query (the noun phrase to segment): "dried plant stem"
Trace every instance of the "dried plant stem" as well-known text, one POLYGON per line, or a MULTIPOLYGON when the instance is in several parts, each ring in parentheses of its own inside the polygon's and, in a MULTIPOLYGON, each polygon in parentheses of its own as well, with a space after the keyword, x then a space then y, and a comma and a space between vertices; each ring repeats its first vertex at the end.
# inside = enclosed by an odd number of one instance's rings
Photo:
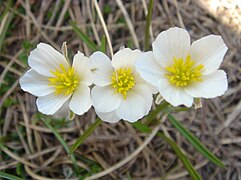
POLYGON ((97 0, 93 0, 96 10, 101 22, 102 26, 104 30, 105 36, 106 34, 107 41, 110 51, 111 57, 113 57, 113 50, 111 42, 109 33, 105 22, 99 6, 97 0))
POLYGON ((151 141, 155 136, 158 131, 160 127, 160 125, 156 127, 149 136, 147 139, 146 137, 146 139, 141 146, 140 146, 132 153, 127 157, 118 163, 114 165, 110 168, 106 170, 94 175, 87 178, 85 179, 88 180, 97 179, 106 175, 112 172, 121 167, 130 161, 138 155, 151 141))
POLYGON ((6 153, 7 155, 16 160, 19 162, 20 162, 31 167, 35 168, 39 167, 35 164, 31 163, 28 161, 20 157, 12 152, 7 148, 1 145, 0 147, 2 151, 6 153))
POLYGON ((150 41, 149 43, 150 39, 150 28, 152 15, 153 9, 154 0, 150 0, 149 3, 148 7, 148 11, 146 20, 145 33, 145 51, 149 50, 150 48, 149 49, 150 45, 150 41))
POLYGON ((126 22, 132 36, 134 43, 137 48, 140 48, 139 42, 137 38, 137 36, 135 32, 134 27, 127 12, 127 11, 124 6, 122 1, 120 0, 116 0, 117 3, 124 16, 126 22))

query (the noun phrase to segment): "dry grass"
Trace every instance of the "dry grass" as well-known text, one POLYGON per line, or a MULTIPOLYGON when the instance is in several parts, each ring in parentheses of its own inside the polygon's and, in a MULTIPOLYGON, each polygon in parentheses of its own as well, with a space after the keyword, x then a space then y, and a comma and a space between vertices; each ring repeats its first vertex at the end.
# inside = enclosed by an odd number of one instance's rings
MULTIPOLYGON (((95 10, 94 3, 88 0, 80 2, 76 0, 54 1, 18 0, 7 12, 3 13, 6 9, 7 1, 1 1, 0 12, 1 19, 0 36, 4 36, 0 56, 0 143, 4 143, 6 147, 0 150, 0 170, 16 175, 16 170, 27 179, 68 178, 72 172, 72 163, 61 145, 53 135, 50 130, 46 128, 36 115, 37 111, 35 103, 35 97, 22 91, 19 86, 18 80, 28 68, 27 57, 30 51, 40 42, 46 42, 59 49, 63 41, 67 41, 71 58, 78 49, 88 55, 92 53, 89 49, 75 34, 70 25, 70 21, 76 21, 79 28, 98 44, 104 32, 103 27, 95 10), (6 36, 2 35, 5 27, 8 27, 6 36)), ((172 26, 185 27, 190 33, 193 41, 209 34, 220 34, 229 48, 221 67, 228 73, 229 88, 225 95, 220 98, 204 101, 204 107, 196 111, 192 109, 187 112, 175 114, 178 119, 191 131, 211 150, 225 163, 226 169, 221 169, 210 163, 201 155, 195 151, 181 135, 171 126, 169 122, 164 120, 159 128, 169 134, 181 146, 204 179, 215 179, 236 180, 241 179, 241 100, 241 83, 241 1, 223 0, 184 0, 180 1, 174 0, 155 1, 153 13, 152 24, 153 37, 172 26)), ((78 164, 81 168, 83 174, 94 174, 101 171, 100 179, 158 179, 162 177, 168 179, 189 179, 183 166, 169 146, 161 139, 151 135, 142 134, 137 131, 128 123, 121 122, 116 124, 103 123, 85 142, 75 153, 78 164)), ((144 45, 144 37, 146 4, 145 0, 122 1, 118 0, 114 1, 100 0, 99 5, 108 29, 114 52, 124 45, 134 48, 139 47, 143 49, 144 45)), ((62 125, 59 121, 55 126, 70 146, 96 118, 93 109, 81 117, 77 117, 72 121, 62 125)))

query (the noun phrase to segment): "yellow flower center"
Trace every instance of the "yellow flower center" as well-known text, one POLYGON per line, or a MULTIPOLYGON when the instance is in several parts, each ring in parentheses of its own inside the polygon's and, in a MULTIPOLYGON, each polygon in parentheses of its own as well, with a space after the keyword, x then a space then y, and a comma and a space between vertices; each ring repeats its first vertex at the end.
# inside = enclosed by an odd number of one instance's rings
POLYGON ((170 66, 165 67, 165 69, 168 73, 166 75, 170 83, 178 87, 184 87, 189 85, 194 82, 199 82, 203 80, 201 77, 202 75, 201 70, 205 67, 201 64, 195 66, 195 61, 191 60, 191 58, 189 54, 186 59, 186 60, 181 59, 183 58, 178 59, 174 58, 174 63, 170 66))
POLYGON ((128 91, 132 89, 135 84, 134 74, 132 72, 131 68, 121 68, 112 73, 114 74, 112 75, 111 80, 112 78, 112 86, 115 90, 116 93, 119 93, 123 95, 124 99, 126 99, 127 93, 128 91))
POLYGON ((49 86, 54 86, 55 88, 55 93, 58 94, 62 94, 67 96, 73 93, 76 88, 79 84, 80 80, 79 76, 75 74, 74 69, 73 67, 66 68, 63 64, 60 64, 60 68, 50 72, 56 77, 52 77, 48 79, 49 81, 49 86))

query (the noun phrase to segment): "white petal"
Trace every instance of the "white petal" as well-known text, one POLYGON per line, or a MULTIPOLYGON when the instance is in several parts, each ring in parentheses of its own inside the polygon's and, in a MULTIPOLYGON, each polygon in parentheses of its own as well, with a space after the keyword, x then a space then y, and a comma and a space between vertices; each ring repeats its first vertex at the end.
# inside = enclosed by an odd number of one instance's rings
POLYGON ((156 59, 160 65, 164 68, 171 65, 174 57, 177 58, 181 58, 186 59, 187 56, 189 51, 190 45, 190 37, 188 33, 185 29, 174 27, 160 33, 155 40, 152 45, 153 48, 153 52, 156 59))
POLYGON ((99 117, 100 119, 106 122, 113 123, 115 123, 119 121, 120 119, 116 114, 116 113, 117 112, 113 111, 106 113, 104 113, 96 111, 96 113, 99 117))
POLYGON ((113 71, 114 73, 114 69, 111 65, 111 61, 110 60, 104 53, 100 52, 94 52, 90 57, 91 68, 93 73, 93 80, 94 84, 98 85, 99 86, 103 86, 110 85, 111 83, 111 79, 113 71))
POLYGON ((70 110, 69 107, 69 99, 60 107, 61 108, 57 110, 57 112, 52 115, 54 117, 52 118, 60 119, 62 118, 69 119, 70 110))
POLYGON ((60 64, 64 65, 65 67, 69 67, 69 65, 64 56, 53 48, 53 47, 47 44, 43 43, 39 43, 37 46, 37 48, 32 51, 31 52, 29 56, 28 61, 29 64, 34 70, 43 75, 53 77, 53 74, 49 71, 55 71, 55 70, 60 68, 60 64))
POLYGON ((165 100, 174 106, 178 106, 183 104, 184 105, 187 107, 191 107, 193 103, 193 97, 186 93, 184 89, 176 87, 172 85, 166 79, 162 79, 160 80, 159 81, 159 88, 158 88, 161 95, 165 100))
POLYGON ((112 71, 95 70, 97 71, 93 72, 93 81, 95 85, 100 86, 106 86, 111 84, 112 83, 111 79, 113 75, 114 69, 110 70, 112 71))
POLYGON ((122 99, 120 106, 116 111, 117 115, 118 116, 122 119, 130 122, 134 122, 141 118, 145 115, 147 110, 146 103, 145 99, 140 95, 136 93, 130 92, 131 94, 128 95, 126 99, 127 100, 122 99))
POLYGON ((70 109, 76 114, 78 115, 82 115, 83 114, 89 110, 92 104, 92 102, 90 96, 90 91, 89 87, 83 84, 80 84, 80 85, 75 91, 73 94, 69 104, 70 109))
POLYGON ((226 73, 222 70, 217 70, 211 74, 202 76, 203 80, 202 82, 197 83, 192 86, 188 87, 185 89, 187 93, 194 97, 199 98, 197 97, 209 98, 213 98, 224 94, 228 87, 226 73))
POLYGON ((75 73, 76 73, 80 76, 81 82, 82 82, 88 86, 90 86, 93 82, 93 76, 90 70, 89 59, 90 58, 88 58, 83 55, 83 53, 79 52, 74 56, 73 63, 73 65, 72 65, 74 68, 75 73))
POLYGON ((40 97, 36 101, 38 109, 41 113, 48 115, 52 115, 57 112, 68 99, 71 95, 67 96, 62 95, 62 94, 57 95, 54 93, 52 93, 46 96, 40 97))
POLYGON ((152 94, 151 89, 150 90, 147 86, 143 85, 136 85, 134 88, 135 93, 139 94, 140 95, 144 98, 146 106, 145 110, 145 114, 146 116, 149 112, 151 108, 153 100, 153 98, 152 94))
POLYGON ((95 52, 90 56, 90 63, 91 69, 100 69, 111 68, 111 62, 108 56, 107 56, 103 53, 99 51, 95 52))
POLYGON ((228 48, 227 47, 224 43, 221 36, 211 35, 204 37, 192 43, 194 44, 191 45, 190 52, 191 58, 199 64, 203 64, 204 66, 204 68, 202 74, 205 75, 209 74, 213 72, 218 69, 228 48))
POLYGON ((42 75, 38 73, 32 69, 31 69, 27 71, 24 76, 20 78, 20 85, 23 90, 28 92, 36 96, 44 96, 49 94, 55 91, 55 88, 51 86, 47 85, 49 84, 48 77, 42 75))
POLYGON ((92 89, 91 93, 92 101, 93 101, 93 105, 97 111, 102 112, 110 112, 118 108, 121 102, 121 98, 122 98, 120 94, 114 92, 114 91, 110 86, 100 87, 96 86, 92 89))
POLYGON ((146 52, 141 55, 136 62, 136 67, 137 71, 143 79, 154 86, 158 87, 158 82, 160 78, 161 75, 163 74, 161 70, 162 68, 155 60, 155 58, 152 52, 146 52))
POLYGON ((112 66, 116 69, 118 69, 122 67, 128 67, 136 69, 135 68, 134 66, 137 59, 142 53, 141 51, 136 49, 137 50, 132 50, 129 48, 125 48, 120 50, 116 53, 115 53, 112 59, 112 66))

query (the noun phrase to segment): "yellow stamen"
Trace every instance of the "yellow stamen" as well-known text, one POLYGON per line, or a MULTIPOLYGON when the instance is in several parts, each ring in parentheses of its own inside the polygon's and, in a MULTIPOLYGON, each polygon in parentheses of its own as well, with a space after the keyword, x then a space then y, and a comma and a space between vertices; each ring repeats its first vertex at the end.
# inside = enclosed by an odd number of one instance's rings
POLYGON ((186 59, 186 60, 181 59, 183 58, 178 59, 174 58, 174 63, 170 66, 165 67, 165 69, 168 73, 166 75, 170 83, 178 87, 184 87, 189 85, 194 82, 200 82, 204 79, 201 78, 202 75, 201 70, 205 67, 201 64, 195 66, 195 61, 191 60, 191 58, 189 54, 186 59))
POLYGON ((76 88, 79 84, 80 80, 80 77, 74 72, 74 68, 72 67, 67 68, 62 64, 60 64, 60 68, 50 72, 56 77, 53 77, 49 78, 49 86, 53 86, 55 89, 55 94, 62 94, 67 96, 73 93, 76 88))
POLYGON ((113 72, 111 79, 112 79, 112 86, 115 90, 116 93, 119 93, 123 95, 124 99, 126 99, 127 94, 129 90, 130 90, 134 87, 135 83, 134 75, 133 74, 131 68, 121 68, 113 72))

